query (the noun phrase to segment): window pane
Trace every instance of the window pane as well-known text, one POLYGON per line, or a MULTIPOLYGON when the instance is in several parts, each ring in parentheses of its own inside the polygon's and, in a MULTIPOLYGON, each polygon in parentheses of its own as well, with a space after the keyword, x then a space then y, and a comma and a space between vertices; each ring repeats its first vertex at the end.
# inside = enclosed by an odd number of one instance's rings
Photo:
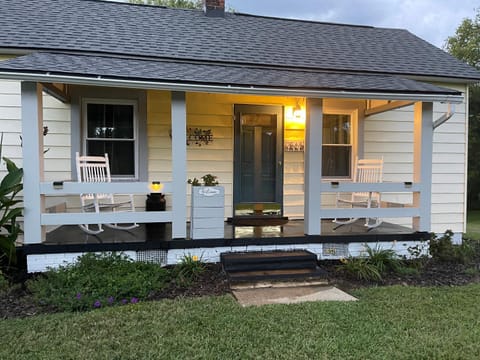
POLYGON ((88 138, 105 138, 128 139, 134 139, 134 133, 133 105, 101 104, 92 104, 87 104, 87 134, 88 138))
POLYGON ((351 146, 329 146, 327 145, 322 147, 322 176, 327 177, 350 177, 351 161, 351 146))
POLYGON ((351 130, 350 115, 331 115, 327 114, 323 116, 323 144, 351 144, 351 130))
POLYGON ((114 176, 123 175, 134 176, 135 172, 134 157, 134 141, 119 141, 97 140, 87 140, 87 155, 92 156, 104 156, 105 152, 109 156, 111 175, 114 176))

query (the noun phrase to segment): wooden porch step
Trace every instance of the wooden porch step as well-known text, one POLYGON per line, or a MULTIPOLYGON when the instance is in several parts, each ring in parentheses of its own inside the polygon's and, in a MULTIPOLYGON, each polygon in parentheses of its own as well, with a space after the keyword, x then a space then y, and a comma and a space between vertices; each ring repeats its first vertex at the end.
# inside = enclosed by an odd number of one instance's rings
POLYGON ((240 283, 244 284, 246 283, 273 282, 289 282, 300 281, 304 283, 315 281, 318 285, 319 281, 325 284, 328 283, 326 273, 318 267, 314 269, 291 269, 269 270, 258 271, 236 272, 227 272, 230 284, 237 285, 240 283))
POLYGON ((303 250, 297 250, 293 251, 246 252, 238 253, 227 253, 221 254, 221 261, 231 284, 259 282, 280 281, 315 281, 326 282, 326 275, 317 265, 317 256, 309 251, 303 250))

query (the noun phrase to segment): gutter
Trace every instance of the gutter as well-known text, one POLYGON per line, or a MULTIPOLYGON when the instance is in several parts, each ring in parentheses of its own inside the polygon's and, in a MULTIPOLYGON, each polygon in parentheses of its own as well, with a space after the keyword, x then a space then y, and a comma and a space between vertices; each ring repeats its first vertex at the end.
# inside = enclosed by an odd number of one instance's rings
POLYGON ((433 129, 435 129, 450 119, 455 113, 455 104, 453 104, 449 102, 448 105, 448 109, 446 113, 441 116, 436 120, 433 123, 433 129))
POLYGON ((410 93, 389 93, 360 91, 326 90, 293 89, 246 86, 222 85, 214 85, 186 83, 162 82, 119 79, 111 79, 100 76, 94 78, 88 77, 61 75, 15 72, 0 72, 0 79, 5 79, 36 82, 59 83, 112 87, 182 91, 242 94, 267 95, 301 97, 323 98, 327 97, 332 98, 339 98, 362 99, 368 98, 373 99, 400 100, 410 100, 426 102, 437 102, 462 103, 464 99, 462 95, 434 94, 410 93))

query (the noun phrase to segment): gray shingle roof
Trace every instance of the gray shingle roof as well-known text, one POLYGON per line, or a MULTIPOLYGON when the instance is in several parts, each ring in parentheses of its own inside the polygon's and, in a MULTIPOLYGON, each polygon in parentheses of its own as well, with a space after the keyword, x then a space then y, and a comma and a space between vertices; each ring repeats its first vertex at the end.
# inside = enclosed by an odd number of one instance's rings
POLYGON ((340 71, 372 72, 392 74, 438 76, 468 79, 480 79, 479 72, 405 30, 331 24, 252 16, 239 14, 228 14, 223 18, 213 18, 205 16, 202 11, 173 9, 89 0, 34 0, 24 1, 0 0, 0 48, 36 49, 106 53, 172 59, 182 59, 228 63, 258 64, 276 67, 310 68, 340 71))
POLYGON ((420 93, 441 94, 459 94, 455 91, 393 75, 340 73, 320 71, 274 69, 250 66, 205 64, 100 56, 51 53, 35 53, 30 55, 19 57, 0 63, 0 69, 5 70, 48 73, 52 75, 73 75, 121 79, 152 80, 165 82, 196 83, 218 85, 230 85, 247 87, 252 86, 281 88, 323 90, 385 92, 420 93))

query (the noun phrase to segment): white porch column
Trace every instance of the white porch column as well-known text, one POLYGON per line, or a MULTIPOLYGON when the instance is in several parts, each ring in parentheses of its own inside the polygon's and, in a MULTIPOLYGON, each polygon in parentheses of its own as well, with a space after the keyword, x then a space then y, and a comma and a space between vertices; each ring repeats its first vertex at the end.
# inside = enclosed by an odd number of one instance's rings
POLYGON ((305 160, 304 164, 305 170, 304 214, 304 233, 310 235, 319 235, 321 232, 321 190, 322 168, 322 141, 323 119, 323 99, 306 98, 306 105, 305 143, 305 160))
POLYGON ((413 198, 413 205, 420 208, 420 217, 413 218, 413 229, 419 231, 431 231, 431 202, 432 180, 432 165, 433 143, 433 103, 429 102, 423 103, 418 101, 414 106, 414 165, 413 180, 417 183, 421 183, 421 189, 420 193, 414 193, 413 198))
POLYGON ((172 188, 173 192, 172 199, 172 211, 173 215, 172 230, 172 238, 186 238, 186 213, 187 205, 186 182, 187 178, 186 163, 186 99, 185 92, 178 92, 172 91, 171 96, 172 147, 172 188))
POLYGON ((21 87, 21 99, 23 158, 23 164, 24 176, 23 180, 24 212, 24 243, 29 244, 36 243, 40 243, 45 240, 45 230, 41 223, 41 214, 44 210, 44 196, 40 196, 40 182, 43 181, 44 175, 43 138, 43 110, 42 87, 40 84, 32 82, 22 82, 21 87))

